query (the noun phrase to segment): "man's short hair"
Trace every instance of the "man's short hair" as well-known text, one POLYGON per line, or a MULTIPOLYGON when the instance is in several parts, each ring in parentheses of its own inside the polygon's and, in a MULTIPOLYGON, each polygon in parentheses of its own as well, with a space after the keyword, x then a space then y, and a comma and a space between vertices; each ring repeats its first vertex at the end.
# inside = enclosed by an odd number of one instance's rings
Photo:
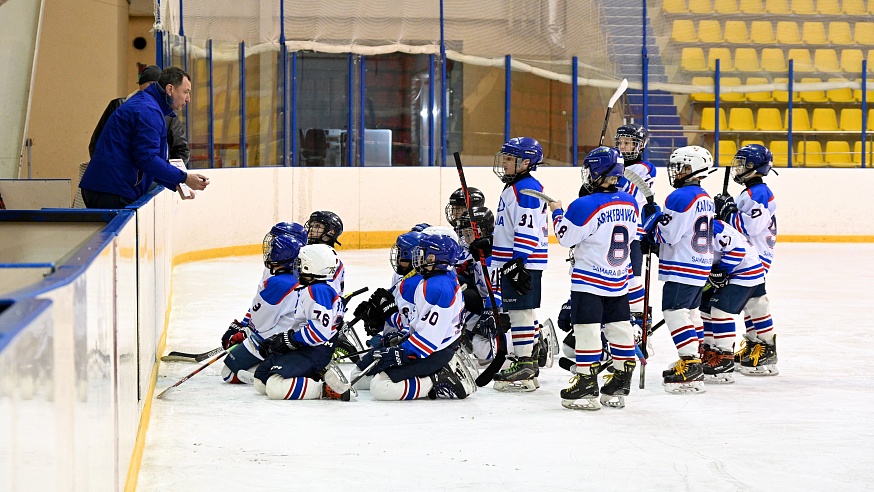
POLYGON ((184 78, 191 80, 191 76, 183 70, 177 67, 169 67, 164 69, 158 79, 158 84, 164 90, 168 84, 174 85, 174 87, 180 87, 184 78))

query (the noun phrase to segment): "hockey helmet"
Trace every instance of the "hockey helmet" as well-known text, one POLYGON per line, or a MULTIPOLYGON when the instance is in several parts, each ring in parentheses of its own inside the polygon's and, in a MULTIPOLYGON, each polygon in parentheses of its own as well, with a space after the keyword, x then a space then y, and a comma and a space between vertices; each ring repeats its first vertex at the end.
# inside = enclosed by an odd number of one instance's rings
MULTIPOLYGON (((463 189, 459 188, 450 195, 449 201, 445 208, 445 215, 450 225, 455 226, 456 222, 463 212, 467 211, 467 205, 463 189)), ((468 189, 470 196, 471 207, 483 206, 485 203, 485 196, 478 188, 470 187, 468 189)))
POLYGON ((262 243, 263 259, 265 266, 273 273, 281 269, 292 269, 302 247, 301 243, 292 236, 284 234, 274 236, 269 232, 262 243))
POLYGON ((332 246, 335 244, 340 245, 338 238, 343 232, 343 225, 342 221, 338 215, 329 211, 313 211, 305 224, 308 234, 308 244, 326 244, 332 246))
POLYGON ((332 280, 339 266, 339 258, 336 252, 331 246, 324 244, 310 244, 301 248, 295 264, 295 268, 302 283, 308 284, 315 281, 332 280))
POLYGON ((759 144, 750 144, 743 147, 737 151, 731 163, 733 180, 737 183, 742 184, 748 179, 758 174, 764 176, 770 172, 773 166, 773 156, 770 150, 764 146, 759 144))
POLYGON ((698 146, 685 146, 677 149, 670 155, 668 169, 668 176, 672 186, 679 189, 692 179, 702 179, 708 175, 713 165, 713 159, 711 154, 708 150, 698 146))
POLYGON ((479 233, 483 236, 489 236, 493 235, 495 227, 495 218, 491 210, 486 207, 475 207, 472 209, 473 215, 473 222, 466 210, 458 220, 456 224, 456 231, 460 239, 465 245, 469 245, 474 239, 472 223, 476 223, 479 228, 479 233))
POLYGON ((615 148, 601 146, 589 152, 583 161, 581 172, 583 187, 590 193, 601 187, 601 184, 611 177, 617 178, 622 176, 624 172, 624 160, 619 151, 615 148))
POLYGON ((419 272, 423 274, 436 270, 441 271, 449 271, 462 257, 462 252, 457 240, 451 236, 442 234, 432 234, 424 233, 418 245, 414 250, 413 263, 414 268, 419 272))
POLYGON ((396 242, 392 247, 390 253, 390 261, 394 271, 400 275, 406 275, 412 269, 413 251, 417 247, 422 236, 421 232, 411 231, 406 233, 402 234, 397 237, 396 242), (400 262, 404 262, 403 266, 400 262))
POLYGON ((649 142, 649 132, 644 126, 636 124, 627 124, 619 127, 616 131, 614 141, 616 148, 621 152, 626 164, 627 165, 638 162, 642 159, 642 155, 649 142))
POLYGON ((535 139, 528 137, 516 137, 503 144, 500 151, 495 156, 493 167, 493 172, 505 183, 511 183, 518 175, 535 170, 537 166, 542 162, 543 156, 543 150, 541 144, 535 139))

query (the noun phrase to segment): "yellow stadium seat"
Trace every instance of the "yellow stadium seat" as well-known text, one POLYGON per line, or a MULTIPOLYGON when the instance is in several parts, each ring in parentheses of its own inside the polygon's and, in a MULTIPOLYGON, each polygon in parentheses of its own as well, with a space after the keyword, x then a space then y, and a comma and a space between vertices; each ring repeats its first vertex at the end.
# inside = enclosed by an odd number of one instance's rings
POLYGON ((723 92, 726 87, 733 87, 740 86, 741 82, 740 78, 734 77, 724 77, 720 79, 720 100, 727 102, 743 102, 745 98, 744 94, 739 92, 723 92))
POLYGON ((772 14, 788 15, 792 12, 789 7, 788 0, 765 0, 765 4, 764 8, 765 12, 772 14))
MULTIPOLYGON (((700 125, 701 130, 715 130, 715 108, 711 107, 705 107, 702 111, 702 117, 700 125)), ((727 129, 727 124, 725 112, 724 108, 720 108, 719 113, 719 121, 721 130, 727 129)))
POLYGON ((794 60, 794 72, 812 72, 814 69, 809 50, 805 49, 796 48, 794 49, 790 49, 787 54, 787 60, 794 60))
POLYGON ((688 11, 695 14, 709 14, 713 13, 713 8, 711 0, 689 0, 688 11))
POLYGON ((841 111, 839 126, 841 130, 848 131, 861 132, 862 126, 862 110, 858 108, 846 108, 841 111))
POLYGON ((718 150, 718 164, 724 167, 729 166, 737 152, 738 149, 737 144, 734 140, 724 139, 720 139, 718 150))
POLYGON ((741 13, 748 14, 765 14, 764 6, 762 0, 739 0, 739 9, 741 13))
POLYGON ((837 117, 834 108, 814 108, 812 115, 811 128, 816 131, 838 131, 838 126, 837 117))
MULTIPOLYGON (((809 116, 806 108, 793 108, 792 115, 792 131, 808 131, 811 129, 809 116)), ((788 108, 784 113, 784 120, 786 122, 788 130, 788 108)))
POLYGON ((756 44, 768 44, 768 45, 776 43, 773 25, 770 21, 752 21, 750 25, 750 42, 756 44))
POLYGON ((701 20, 698 24, 698 40, 702 43, 717 44, 722 43, 725 41, 723 37, 721 23, 715 20, 701 20))
POLYGON ((772 152, 774 165, 778 167, 788 167, 788 141, 784 140, 780 140, 778 141, 771 141, 767 148, 772 152))
POLYGON ((796 14, 805 15, 812 15, 816 14, 813 0, 791 0, 791 9, 792 13, 796 14))
POLYGON ((735 71, 735 68, 732 62, 731 51, 729 48, 714 47, 708 50, 708 60, 707 69, 711 71, 716 70, 716 61, 717 59, 721 61, 720 66, 721 71, 735 71))
POLYGON ((843 72, 853 72, 860 73, 861 71, 862 61, 864 58, 862 51, 858 49, 844 49, 841 53, 841 62, 840 67, 843 72))
MULTIPOLYGON (((862 141, 855 141, 853 149, 853 162, 861 165, 862 159, 862 141)), ((872 148, 874 148, 871 141, 866 141, 866 154, 865 163, 866 167, 872 167, 872 148)))
POLYGON ((814 69, 819 72, 837 73, 841 71, 839 65, 836 51, 833 49, 816 49, 814 53, 814 69))
POLYGON ((865 0, 843 0, 841 9, 843 14, 853 16, 857 16, 866 15, 865 0))
MULTIPOLYGON (((773 95, 774 101, 784 103, 788 103, 788 85, 786 90, 777 90, 773 91, 773 95)), ((774 81, 775 84, 788 84, 788 78, 783 77, 779 78, 775 78, 774 81)), ((800 98, 799 94, 796 90, 794 93, 793 101, 800 102, 800 98)))
POLYGON ((817 141, 799 141, 797 145, 794 164, 805 167, 824 167, 825 163, 823 157, 821 144, 817 141))
POLYGON ((714 12, 721 14, 735 14, 739 13, 738 4, 736 0, 719 0, 714 3, 714 12))
POLYGON ((692 47, 682 48, 680 68, 687 71, 706 71, 708 68, 705 60, 703 48, 692 47))
POLYGON ((831 167, 856 167, 856 165, 853 161, 849 143, 845 141, 828 141, 826 144, 824 157, 827 165, 831 167))
MULTIPOLYGON (((747 101, 754 102, 770 102, 774 100, 770 91, 764 91, 762 92, 749 92, 745 93, 747 101)), ((749 77, 746 81, 746 85, 755 85, 768 84, 769 80, 763 77, 749 77)))
MULTIPOLYGON (((810 91, 799 91, 799 97, 801 101, 806 102, 813 102, 817 103, 822 102, 826 102, 825 91, 823 90, 812 90, 810 91)), ((806 84, 811 83, 820 83, 823 81, 818 78, 802 78, 800 82, 806 84)))
POLYGON ((677 19, 672 22, 671 39, 672 41, 678 43, 694 43, 698 41, 698 37, 696 35, 695 26, 693 21, 688 19, 677 19))
POLYGON ((838 0, 817 0, 816 12, 820 14, 833 16, 841 14, 840 5, 838 0))
POLYGON ((797 45, 802 44, 801 36, 796 22, 792 21, 780 21, 777 23, 776 34, 776 39, 777 43, 785 45, 797 45))
POLYGON ((804 22, 802 25, 802 40, 805 44, 818 45, 823 45, 828 43, 825 31, 825 25, 821 22, 804 22))
POLYGON ((663 6, 663 10, 665 13, 674 14, 687 13, 686 3, 685 0, 664 0, 663 6))
POLYGON ((755 144, 765 146, 765 145, 764 141, 758 140, 743 140, 740 145, 740 148, 750 145, 751 145, 755 144))
MULTIPOLYGON (((848 103, 855 102, 853 95, 852 89, 848 87, 845 88, 831 89, 826 90, 826 97, 828 101, 838 103, 848 103)), ((830 78, 828 82, 844 82, 848 80, 841 78, 830 78)))
MULTIPOLYGON (((874 45, 874 23, 870 22, 857 22, 854 27, 854 41, 858 44, 863 46, 874 45)), ((874 4, 874 2, 869 1, 869 9, 871 4, 874 4)))
MULTIPOLYGON (((726 43, 741 44, 750 44, 750 38, 747 29, 747 23, 744 21, 726 21, 724 28, 724 39, 726 43)), ((722 2, 716 2, 719 4, 722 2)))
MULTIPOLYGON (((715 102, 715 95, 712 93, 702 92, 700 93, 694 93, 690 94, 690 100, 697 102, 715 102)), ((693 85, 713 87, 714 81, 712 77, 692 77, 692 83, 693 85)))
MULTIPOLYGON (((868 78, 866 86, 866 102, 869 104, 874 104, 874 80, 868 78)), ((853 92, 855 101, 860 102, 862 101, 862 92, 861 88, 859 89, 853 89, 853 92)), ((871 119, 869 117, 869 128, 871 124, 871 119)), ((856 79, 857 82, 861 83, 861 79, 856 79)))
POLYGON ((827 40, 829 44, 836 45, 853 45, 853 39, 851 33, 849 22, 830 22, 829 25, 828 36, 827 40))
POLYGON ((728 120, 728 130, 737 131, 748 131, 756 129, 753 117, 752 109, 745 107, 730 108, 728 120))
POLYGON ((755 129, 762 131, 769 131, 776 132, 785 130, 780 113, 779 108, 759 108, 757 111, 756 120, 757 124, 755 129))
POLYGON ((788 67, 782 49, 778 48, 764 48, 761 53, 761 66, 763 71, 768 72, 777 72, 782 73, 787 71, 788 67))
POLYGON ((757 73, 761 72, 761 67, 759 64, 757 52, 754 48, 737 48, 735 51, 735 70, 742 72, 755 72, 757 73))

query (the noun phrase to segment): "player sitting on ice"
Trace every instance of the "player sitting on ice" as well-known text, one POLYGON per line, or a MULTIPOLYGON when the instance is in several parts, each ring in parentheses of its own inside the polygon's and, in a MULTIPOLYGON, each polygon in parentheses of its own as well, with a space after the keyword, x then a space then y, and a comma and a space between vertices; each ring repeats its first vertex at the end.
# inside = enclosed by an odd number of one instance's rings
POLYGON ((297 304, 299 282, 293 271, 293 265, 302 246, 294 237, 273 229, 265 236, 262 247, 264 264, 270 273, 267 279, 259 283, 259 288, 242 323, 235 319, 222 338, 222 347, 230 350, 228 356, 224 359, 221 374, 226 383, 241 383, 237 373, 242 370, 251 371, 264 360, 258 351, 265 339, 288 328, 290 320, 297 304))
POLYGON ((332 399, 349 400, 351 391, 342 374, 331 361, 334 343, 336 339, 335 320, 343 306, 340 296, 327 282, 333 278, 339 264, 339 259, 333 248, 327 245, 318 244, 302 247, 295 265, 299 280, 297 307, 290 318, 284 317, 281 330, 260 344, 261 354, 264 360, 254 371, 254 382, 256 390, 272 399, 281 400, 332 399))
POLYGON ((735 326, 734 316, 740 314, 758 286, 764 283, 764 268, 755 247, 739 232, 722 220, 713 219, 713 238, 714 264, 703 293, 700 309, 704 326, 703 355, 705 383, 733 383, 735 326))
POLYGON ((463 301, 460 287, 452 270, 462 253, 455 239, 447 235, 425 233, 414 251, 413 266, 423 277, 415 291, 416 316, 412 320, 409 330, 386 333, 383 339, 384 347, 362 357, 352 379, 370 366, 365 376, 373 376, 369 383, 371 393, 376 400, 409 400, 419 398, 465 398, 475 391, 476 387, 466 365, 456 352, 459 339, 463 301))
MULTIPOLYGON (((308 240, 308 236, 306 228, 302 225, 298 223, 279 222, 273 226, 263 240, 263 244, 269 244, 274 236, 283 235, 290 236, 297 240, 301 247, 307 244, 308 240)), ((269 268, 265 266, 259 286, 256 292, 261 289, 261 285, 272 275, 269 268)))
MULTIPOLYGON (((463 213, 467 212, 467 204, 463 189, 459 188, 450 195, 448 203, 445 208, 445 215, 448 222, 453 228, 457 228, 457 221, 463 213)), ((472 208, 485 206, 485 196, 478 188, 472 187, 468 187, 468 191, 470 196, 470 204, 472 208)))

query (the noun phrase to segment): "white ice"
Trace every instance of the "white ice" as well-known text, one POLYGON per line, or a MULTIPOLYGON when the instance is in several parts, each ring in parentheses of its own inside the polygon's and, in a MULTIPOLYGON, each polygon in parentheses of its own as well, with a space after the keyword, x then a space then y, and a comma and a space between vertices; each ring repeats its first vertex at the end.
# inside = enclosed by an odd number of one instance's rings
MULTIPOLYGON (((604 408, 595 413, 561 408, 559 394, 570 375, 557 366, 540 372, 541 389, 529 394, 502 394, 486 386, 464 401, 377 402, 365 390, 354 401, 270 401, 250 387, 222 383, 217 362, 179 387, 174 393, 154 402, 139 481, 139 490, 373 490, 596 490, 870 490, 874 485, 874 362, 872 355, 874 244, 821 244, 781 243, 767 282, 777 335, 780 375, 758 378, 735 375, 736 384, 711 386, 701 395, 674 395, 663 392, 659 374, 677 357, 667 329, 654 333, 655 355, 649 360, 645 390, 639 390, 637 372, 625 409, 604 408)), ((260 256, 187 263, 174 269, 172 307, 166 351, 202 352, 215 347, 230 321, 244 315, 261 274, 260 256)), ((391 275, 387 250, 340 251, 347 269, 346 290, 387 285, 391 275)), ((553 245, 545 281, 540 319, 555 318, 569 291, 565 248, 553 245)), ((191 363, 161 363, 155 394, 198 367, 191 363)), ((653 275, 652 288, 656 322, 660 319, 660 284, 653 275)), ((352 366, 341 365, 348 376, 352 366)))

